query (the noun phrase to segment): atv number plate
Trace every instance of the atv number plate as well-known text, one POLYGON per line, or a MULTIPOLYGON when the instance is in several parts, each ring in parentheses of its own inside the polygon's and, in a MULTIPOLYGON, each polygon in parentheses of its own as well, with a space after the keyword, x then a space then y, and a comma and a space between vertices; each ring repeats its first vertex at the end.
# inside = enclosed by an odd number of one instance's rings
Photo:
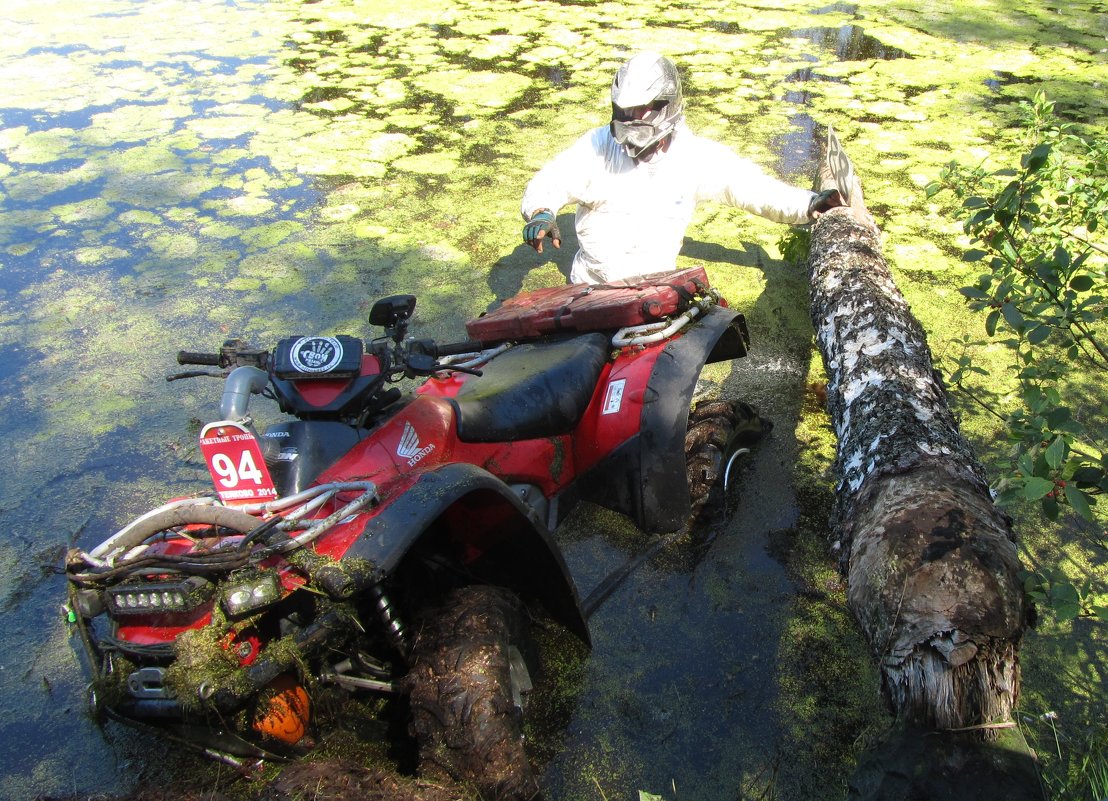
POLYGON ((271 500, 277 497, 277 493, 265 463, 260 445, 254 435, 242 424, 230 421, 207 424, 200 433, 200 447, 208 466, 215 487, 220 498, 225 504, 234 505, 271 500))

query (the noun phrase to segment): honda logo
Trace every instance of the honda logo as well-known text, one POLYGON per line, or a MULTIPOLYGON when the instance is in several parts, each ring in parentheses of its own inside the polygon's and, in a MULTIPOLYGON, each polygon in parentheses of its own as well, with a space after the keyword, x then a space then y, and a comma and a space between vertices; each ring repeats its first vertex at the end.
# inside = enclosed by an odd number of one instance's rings
POLYGON ((421 448, 419 436, 411 422, 405 421, 404 426, 396 452, 399 457, 408 460, 408 467, 414 466, 426 456, 435 450, 434 443, 421 448))

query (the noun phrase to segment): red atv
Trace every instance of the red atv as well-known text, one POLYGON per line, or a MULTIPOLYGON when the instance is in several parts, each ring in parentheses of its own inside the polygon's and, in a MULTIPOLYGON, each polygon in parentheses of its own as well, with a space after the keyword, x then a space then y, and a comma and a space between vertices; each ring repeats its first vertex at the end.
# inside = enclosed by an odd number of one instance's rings
POLYGON ((178 362, 222 367, 170 376, 218 375, 226 378, 219 419, 204 426, 199 440, 216 493, 174 500, 139 517, 96 547, 68 555, 70 603, 93 674, 92 697, 97 712, 199 747, 229 761, 295 754, 311 727, 313 698, 325 688, 407 694, 422 773, 471 781, 489 798, 532 798, 538 789, 523 751, 520 709, 531 680, 526 622, 541 613, 588 640, 585 614, 551 533, 579 500, 587 500, 624 513, 647 533, 679 530, 719 484, 741 435, 759 435, 764 426, 748 406, 715 401, 689 409, 702 365, 747 354, 745 318, 725 305, 700 268, 614 286, 571 285, 521 295, 467 324, 468 341, 450 346, 406 336, 416 298, 402 295, 377 301, 368 320, 386 335, 366 342, 349 336, 298 336, 281 340, 271 352, 229 340, 218 354, 179 353, 178 362), (292 418, 256 433, 247 407, 254 393, 271 398, 292 418), (407 395, 394 384, 414 378, 426 379, 407 395))

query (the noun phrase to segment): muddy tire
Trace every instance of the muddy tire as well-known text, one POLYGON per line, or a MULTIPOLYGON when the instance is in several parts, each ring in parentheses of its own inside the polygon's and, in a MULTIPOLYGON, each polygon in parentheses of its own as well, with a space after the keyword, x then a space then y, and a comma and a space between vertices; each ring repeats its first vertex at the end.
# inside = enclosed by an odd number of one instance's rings
POLYGON ((723 497, 723 481, 730 460, 737 451, 754 443, 772 428, 772 424, 759 416, 756 410, 747 403, 718 400, 705 400, 696 404, 690 412, 685 442, 687 477, 694 519, 702 512, 719 505, 723 497))
POLYGON ((427 617, 414 645, 411 671, 407 680, 412 717, 411 731, 418 744, 420 776, 429 779, 446 779, 474 786, 486 800, 537 799, 540 790, 525 751, 522 730, 521 694, 531 686, 522 655, 530 652, 527 616, 518 598, 507 590, 486 586, 469 586, 453 592, 444 607, 427 617))

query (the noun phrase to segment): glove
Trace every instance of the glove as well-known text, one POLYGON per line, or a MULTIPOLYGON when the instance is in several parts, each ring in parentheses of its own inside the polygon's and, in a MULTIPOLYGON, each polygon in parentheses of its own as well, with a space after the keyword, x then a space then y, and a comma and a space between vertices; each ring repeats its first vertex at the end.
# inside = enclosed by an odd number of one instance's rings
POLYGON ((543 249, 542 242, 544 238, 550 239, 555 248, 560 248, 561 238, 560 231, 557 225, 554 214, 548 210, 541 210, 533 214, 523 229, 523 238, 526 243, 540 253, 543 249))
POLYGON ((809 204, 807 215, 810 219, 815 219, 821 214, 833 208, 847 205, 838 189, 829 189, 821 192, 813 196, 809 204))

